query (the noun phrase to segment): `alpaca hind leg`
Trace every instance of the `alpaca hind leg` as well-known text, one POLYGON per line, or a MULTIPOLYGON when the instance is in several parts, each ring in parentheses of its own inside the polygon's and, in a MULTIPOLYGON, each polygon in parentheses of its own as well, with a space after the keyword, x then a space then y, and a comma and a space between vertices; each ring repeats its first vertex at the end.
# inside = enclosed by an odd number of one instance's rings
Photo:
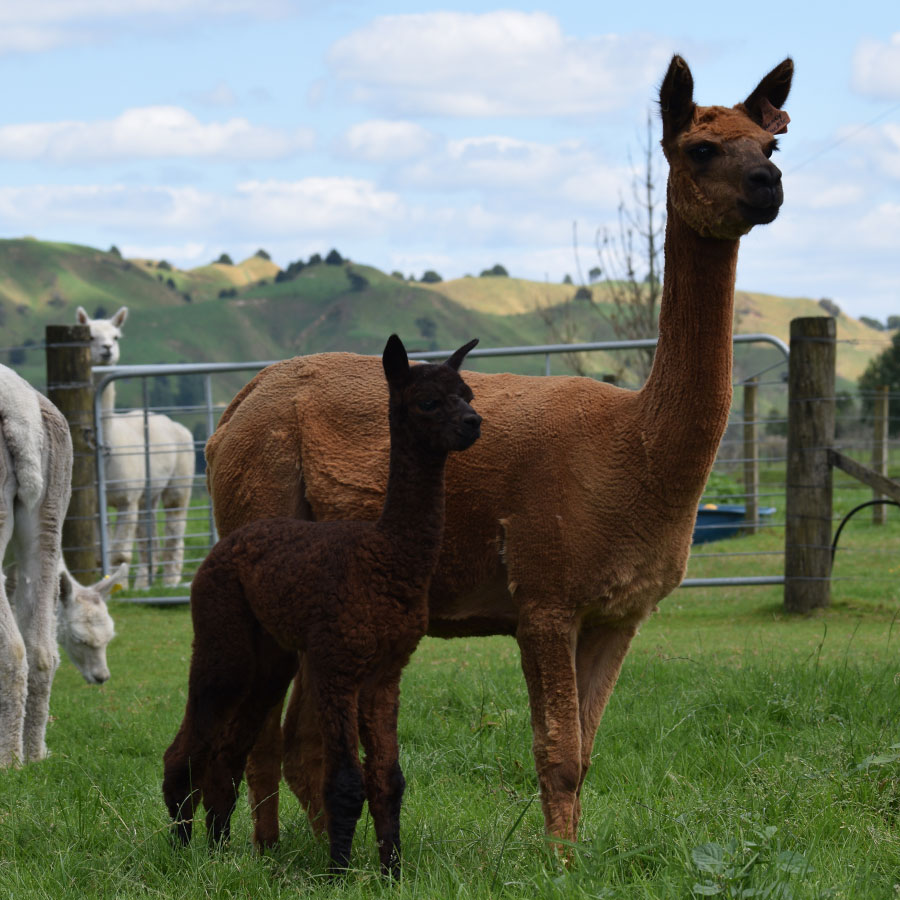
POLYGON ((573 829, 576 834, 581 812, 581 792, 590 764, 596 733, 633 638, 637 630, 635 625, 620 627, 604 625, 585 628, 579 636, 576 652, 576 665, 581 731, 581 771, 573 818, 573 829))
POLYGON ((284 720, 283 731, 283 766, 285 780, 306 811, 313 830, 318 834, 325 829, 324 806, 322 796, 324 761, 323 739, 314 695, 310 687, 311 682, 307 654, 300 654, 300 670, 295 679, 284 720))
POLYGON ((202 752, 196 745, 196 738, 193 742, 188 728, 193 715, 189 707, 184 720, 174 740, 164 755, 163 796, 172 821, 173 835, 183 845, 189 844, 192 834, 192 828, 200 798, 199 782, 203 774, 208 751, 202 752))
POLYGON ((14 617, 3 583, 3 576, 0 572, 0 768, 7 767, 22 761, 24 755, 23 736, 28 678, 28 669, 25 645, 14 617))
POLYGON ((23 758, 26 762, 39 760, 48 756, 45 740, 52 682, 60 660, 56 634, 56 606, 58 590, 58 567, 61 539, 61 514, 46 514, 42 511, 40 517, 24 516, 17 523, 14 536, 18 566, 17 584, 13 605, 19 631, 24 642, 27 661, 27 691, 23 731, 23 758))
POLYGON ((135 580, 135 589, 146 589, 152 586, 160 560, 156 518, 156 498, 149 510, 143 503, 139 514, 137 528, 138 571, 135 580))
POLYGON ((231 818, 237 799, 239 787, 246 767, 249 752, 257 741, 263 726, 272 714, 272 710, 281 708, 284 695, 296 670, 296 653, 283 651, 272 639, 264 638, 255 646, 256 670, 249 685, 222 730, 226 738, 218 743, 214 749, 203 781, 203 802, 206 807, 208 838, 212 844, 228 839, 231 818))
POLYGON ((399 672, 388 681, 363 692, 360 699, 360 734, 365 753, 365 787, 370 813, 373 819, 383 874, 398 878, 400 873, 400 815, 405 781, 399 762, 399 749, 397 737, 397 724, 399 705, 399 672))

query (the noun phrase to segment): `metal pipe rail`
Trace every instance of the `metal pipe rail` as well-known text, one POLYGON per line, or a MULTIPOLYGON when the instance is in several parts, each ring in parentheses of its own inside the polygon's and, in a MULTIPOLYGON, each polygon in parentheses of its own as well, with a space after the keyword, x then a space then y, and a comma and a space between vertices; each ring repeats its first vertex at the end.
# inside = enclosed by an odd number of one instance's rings
MULTIPOLYGON (((108 514, 106 502, 107 490, 103 460, 103 428, 101 399, 104 389, 115 380, 170 375, 205 375, 205 408, 210 435, 215 422, 212 398, 211 375, 241 371, 258 371, 283 360, 270 360, 236 363, 162 364, 156 365, 94 366, 93 373, 100 378, 96 384, 93 413, 93 423, 96 440, 95 458, 99 508, 101 564, 104 573, 110 572, 109 553, 108 514)), ((475 348, 467 354, 467 358, 545 355, 545 375, 550 375, 551 357, 557 354, 579 352, 617 351, 656 347, 658 338, 633 340, 484 348, 475 348)), ((775 575, 731 578, 685 579, 679 587, 735 586, 784 583, 784 577, 775 575)), ((733 335, 733 344, 767 343, 780 350, 787 362, 790 354, 788 345, 776 336, 763 333, 733 335)), ((453 350, 409 352, 409 358, 416 360, 442 360, 450 356, 453 350)), ((142 598, 132 602, 165 604, 188 601, 190 597, 170 597, 142 598)), ((210 540, 215 543, 216 537, 212 511, 210 506, 210 540)), ((145 391, 144 420, 146 430, 150 412, 147 407, 145 391)))

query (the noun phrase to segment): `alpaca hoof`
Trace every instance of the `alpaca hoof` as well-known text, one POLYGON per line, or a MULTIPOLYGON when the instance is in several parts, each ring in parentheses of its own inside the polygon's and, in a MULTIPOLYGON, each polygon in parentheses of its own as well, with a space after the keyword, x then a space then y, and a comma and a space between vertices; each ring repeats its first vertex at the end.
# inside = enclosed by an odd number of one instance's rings
POLYGON ((176 846, 186 846, 190 843, 192 835, 192 820, 188 819, 179 819, 172 823, 170 832, 173 844, 176 846))

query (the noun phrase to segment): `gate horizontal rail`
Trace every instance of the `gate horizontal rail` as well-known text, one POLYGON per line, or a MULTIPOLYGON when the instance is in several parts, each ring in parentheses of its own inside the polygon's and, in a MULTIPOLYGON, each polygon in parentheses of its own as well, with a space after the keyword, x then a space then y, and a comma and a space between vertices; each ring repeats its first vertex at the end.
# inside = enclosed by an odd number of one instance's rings
MULTIPOLYGON (((172 375, 205 375, 205 406, 199 408, 206 411, 209 434, 213 432, 215 425, 210 375, 243 371, 257 371, 284 360, 245 362, 107 366, 95 366, 92 371, 97 379, 92 420, 96 437, 96 464, 100 526, 100 548, 103 573, 110 572, 109 551, 108 513, 106 505, 106 482, 103 461, 103 418, 101 404, 103 389, 116 380, 172 375)), ((545 355, 545 375, 550 375, 551 359, 553 355, 581 352, 611 352, 656 347, 658 338, 633 340, 480 348, 475 348, 467 354, 467 359, 545 355)), ((684 579, 679 586, 684 588, 784 584, 784 575, 684 579)), ((787 361, 790 354, 788 345, 776 336, 763 333, 733 335, 733 344, 767 343, 779 350, 787 361)), ((189 602, 189 595, 130 598, 127 602, 165 605, 189 602)), ((453 350, 409 352, 410 359, 426 361, 447 359, 453 350)), ((210 511, 210 531, 212 543, 217 538, 210 511)), ((145 402, 144 419, 150 414, 145 402)))

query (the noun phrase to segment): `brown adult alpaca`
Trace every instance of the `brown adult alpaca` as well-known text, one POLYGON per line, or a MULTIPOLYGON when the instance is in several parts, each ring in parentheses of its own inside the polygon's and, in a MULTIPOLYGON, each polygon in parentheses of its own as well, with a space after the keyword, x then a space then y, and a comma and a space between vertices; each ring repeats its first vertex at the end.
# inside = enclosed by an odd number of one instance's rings
MULTIPOLYGON (((347 867, 355 825, 367 797, 377 836, 382 869, 396 874, 400 862, 399 817, 404 781, 398 760, 397 721, 400 675, 427 626, 427 591, 440 549, 444 519, 444 468, 449 452, 465 450, 479 437, 481 418, 469 404, 473 394, 457 372, 473 341, 456 351, 444 365, 410 366, 401 339, 392 334, 381 360, 389 388, 390 464, 382 513, 376 522, 309 523, 290 518, 260 520, 233 532, 214 547, 192 580, 191 605, 195 632, 185 720, 165 755, 164 796, 178 836, 188 842, 198 801, 204 802, 210 840, 225 839, 248 754, 271 708, 280 709, 302 651, 310 677, 305 685, 321 726, 326 761, 321 788, 333 870, 347 867), (360 738, 365 749, 365 778, 357 755, 360 738)), ((349 378, 344 385, 348 395, 370 389, 366 379, 349 378)))
MULTIPOLYGON (((641 391, 628 391, 584 378, 466 374, 488 424, 478 447, 448 464, 445 542, 429 594, 429 635, 444 636, 507 634, 517 638, 531 706, 534 751, 546 828, 550 835, 574 839, 580 815, 580 792, 589 766, 595 734, 634 634, 656 604, 680 583, 685 570, 698 503, 725 427, 731 400, 733 294, 739 239, 755 225, 774 221, 782 201, 781 173, 769 160, 787 115, 779 112, 789 92, 794 65, 788 58, 767 75, 745 101, 732 108, 694 105, 692 76, 684 59, 675 56, 660 89, 664 152, 669 163, 665 281, 659 321, 659 342, 651 374, 641 391)), ((347 379, 371 382, 378 360, 349 354, 325 354, 282 362, 264 370, 235 397, 207 445, 208 475, 219 530, 224 534, 252 519, 277 515, 324 519, 377 516, 387 458, 382 399, 374 387, 347 392, 347 379)), ((313 818, 322 808, 317 786, 323 751, 307 687, 307 668, 302 664, 284 724, 284 775, 313 818)), ((276 841, 281 734, 274 714, 247 767, 259 843, 276 841)))

